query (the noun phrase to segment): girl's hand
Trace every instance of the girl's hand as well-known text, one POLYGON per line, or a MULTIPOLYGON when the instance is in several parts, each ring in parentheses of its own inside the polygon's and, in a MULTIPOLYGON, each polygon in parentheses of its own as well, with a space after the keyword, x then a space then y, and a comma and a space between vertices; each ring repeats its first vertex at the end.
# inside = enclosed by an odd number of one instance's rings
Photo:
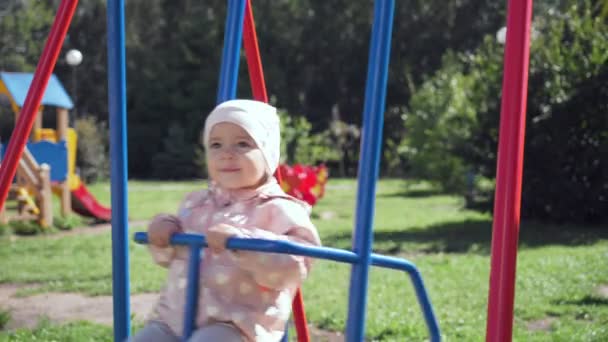
POLYGON ((165 214, 160 214, 155 216, 151 222, 148 227, 148 237, 149 243, 155 246, 163 248, 169 245, 171 236, 174 234, 182 231, 181 223, 178 217, 173 215, 165 214))
POLYGON ((226 243, 228 238, 235 236, 238 232, 237 228, 226 224, 219 224, 210 228, 206 234, 206 238, 208 246, 214 253, 219 253, 223 252, 226 248, 226 243))

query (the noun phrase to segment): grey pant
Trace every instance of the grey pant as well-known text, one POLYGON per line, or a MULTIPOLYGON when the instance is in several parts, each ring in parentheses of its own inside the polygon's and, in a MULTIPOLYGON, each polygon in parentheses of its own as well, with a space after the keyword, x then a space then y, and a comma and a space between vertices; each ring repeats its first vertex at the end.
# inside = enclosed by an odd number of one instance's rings
MULTIPOLYGON (((241 334, 236 328, 229 324, 217 323, 218 324, 213 324, 197 329, 188 340, 190 342, 244 342, 245 340, 241 334)), ((180 338, 173 333, 168 326, 161 322, 152 321, 148 323, 132 338, 131 342, 179 342, 180 338)))

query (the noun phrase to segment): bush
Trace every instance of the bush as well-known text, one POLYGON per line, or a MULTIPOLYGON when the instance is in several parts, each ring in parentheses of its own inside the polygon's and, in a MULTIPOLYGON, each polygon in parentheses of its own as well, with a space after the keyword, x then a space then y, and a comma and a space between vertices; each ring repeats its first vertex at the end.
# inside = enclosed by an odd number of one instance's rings
POLYGON ((527 128, 526 154, 524 162, 524 186, 522 192, 522 215, 561 222, 608 222, 608 124, 608 106, 606 102, 608 95, 608 26, 606 20, 594 15, 589 4, 581 6, 574 6, 563 15, 555 17, 544 34, 540 36, 533 51, 535 55, 530 64, 530 89, 527 128))
POLYGON ((0 330, 3 330, 11 319, 11 316, 9 311, 2 309, 0 309, 0 330))
MULTIPOLYGON (((561 222, 606 222, 608 218, 608 151, 608 107, 605 100, 608 96, 608 27, 607 21, 594 14, 588 2, 583 2, 562 13, 552 12, 536 20, 535 28, 538 33, 533 40, 530 57, 528 98, 522 197, 522 216, 561 222)), ((502 48, 489 35, 474 54, 447 55, 443 67, 414 94, 405 117, 407 136, 399 147, 409 160, 416 175, 435 180, 446 189, 461 191, 468 171, 491 179, 495 179, 502 75, 502 48)))
POLYGON ((466 175, 474 166, 465 159, 472 138, 478 125, 475 98, 471 95, 475 80, 474 76, 467 73, 466 68, 461 56, 451 53, 444 55, 443 67, 412 96, 409 109, 403 116, 407 132, 399 148, 399 152, 411 165, 411 177, 430 180, 442 186, 444 191, 464 193, 466 187, 466 175))
POLYGON ((108 131, 105 125, 99 122, 91 116, 75 119, 74 128, 78 134, 77 151, 77 158, 76 163, 79 168, 80 176, 84 182, 89 183, 107 179, 109 178, 109 155, 107 135, 108 137, 108 131))
POLYGON ((78 216, 74 215, 69 215, 65 217, 59 215, 55 215, 53 219, 53 226, 60 230, 71 230, 75 227, 82 223, 82 221, 78 216))
POLYGON ((187 140, 185 127, 176 122, 170 124, 166 138, 162 142, 162 150, 153 157, 153 164, 152 176, 158 179, 184 179, 201 177, 204 172, 199 166, 204 165, 204 155, 197 145, 192 143, 187 140))
POLYGON ((13 221, 9 223, 14 234, 19 235, 35 235, 40 233, 45 230, 37 223, 33 221, 13 221))
POLYGON ((285 112, 279 111, 281 126, 281 156, 282 162, 289 164, 293 164, 297 163, 309 165, 314 165, 331 161, 335 161, 339 160, 340 152, 336 149, 336 145, 332 142, 328 131, 321 132, 316 134, 312 133, 312 125, 307 119, 301 116, 291 116, 285 112))

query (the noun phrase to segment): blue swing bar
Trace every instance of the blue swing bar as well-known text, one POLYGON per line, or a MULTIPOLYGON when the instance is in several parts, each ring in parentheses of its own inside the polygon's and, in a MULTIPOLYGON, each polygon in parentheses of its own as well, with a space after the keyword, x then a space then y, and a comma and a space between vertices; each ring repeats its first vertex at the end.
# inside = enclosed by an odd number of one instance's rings
POLYGON ((126 82, 125 59, 125 21, 124 0, 107 0, 107 35, 108 57, 108 93, 109 109, 111 178, 112 236, 112 278, 114 333, 114 341, 125 341, 130 333, 129 269, 128 243, 129 239, 128 233, 127 160, 126 82))
MULTIPOLYGON (((311 257, 356 265, 361 263, 361 259, 355 252, 340 249, 324 247, 315 247, 288 241, 245 238, 229 238, 226 245, 228 249, 307 256, 311 257)), ((440 341, 440 330, 421 276, 415 265, 407 260, 370 253, 370 265, 407 272, 414 285, 416 295, 422 311, 431 341, 440 341)), ((189 246, 191 250, 188 268, 188 278, 186 294, 187 299, 185 312, 190 313, 196 312, 198 283, 198 272, 202 258, 198 257, 201 249, 207 247, 206 236, 199 234, 176 234, 171 239, 171 245, 189 246)), ((143 244, 149 243, 147 233, 138 232, 134 234, 134 241, 143 244)), ((190 329, 184 331, 184 338, 189 337, 193 331, 193 322, 184 325, 190 329)), ((184 316, 186 321, 194 322, 194 314, 184 316)))

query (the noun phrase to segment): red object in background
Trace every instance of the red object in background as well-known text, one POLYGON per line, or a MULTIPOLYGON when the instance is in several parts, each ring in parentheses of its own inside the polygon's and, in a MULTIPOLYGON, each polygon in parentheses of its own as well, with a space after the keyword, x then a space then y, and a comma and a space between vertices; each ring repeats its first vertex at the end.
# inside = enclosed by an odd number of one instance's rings
POLYGON ((107 222, 111 222, 111 209, 106 207, 102 206, 88 190, 85 185, 81 183, 77 189, 71 191, 72 203, 72 207, 74 211, 84 216, 92 217, 100 221, 107 222))
POLYGON ((279 170, 282 176, 282 181, 281 186, 286 193, 294 197, 304 201, 313 206, 314 206, 319 199, 323 197, 325 185, 328 178, 328 172, 325 165, 314 166, 310 166, 298 164, 291 166, 284 164, 279 164, 279 170))

